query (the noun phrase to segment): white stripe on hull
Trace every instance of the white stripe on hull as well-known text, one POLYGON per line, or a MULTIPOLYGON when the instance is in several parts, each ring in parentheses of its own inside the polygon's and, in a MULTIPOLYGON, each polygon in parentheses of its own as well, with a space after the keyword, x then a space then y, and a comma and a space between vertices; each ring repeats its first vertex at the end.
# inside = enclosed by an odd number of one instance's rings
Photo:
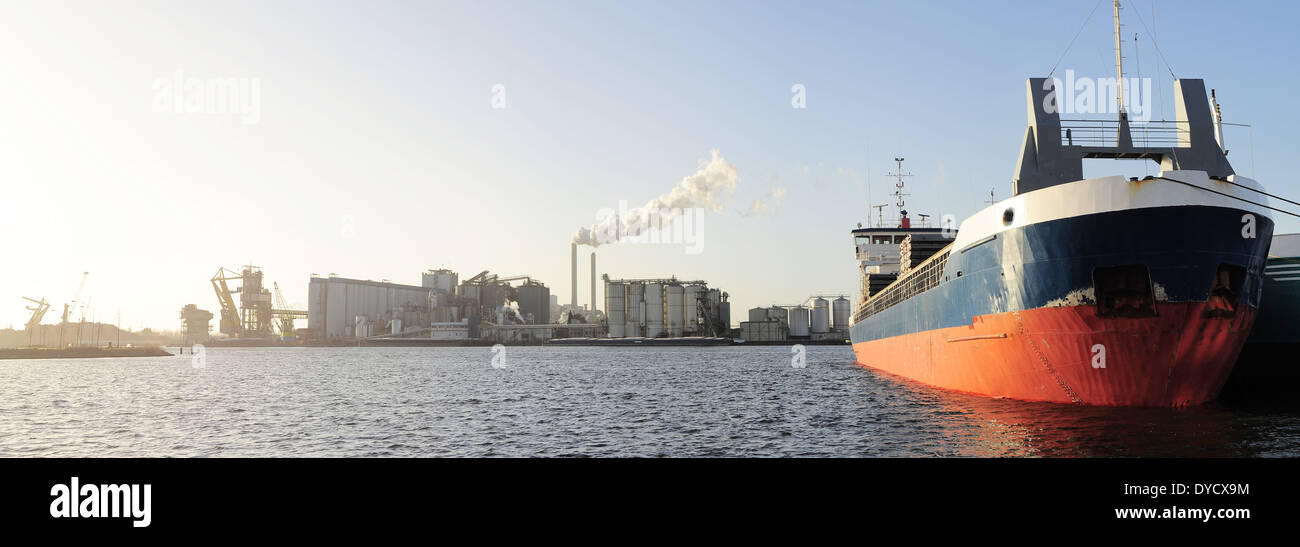
POLYGON ((1268 205, 1268 197, 1241 187, 1264 190, 1256 181, 1236 174, 1229 178, 1234 184, 1210 180, 1205 171, 1163 171, 1160 176, 1184 182, 1196 187, 1158 179, 1133 182, 1122 176, 1099 177, 1048 187, 1011 197, 979 211, 961 223, 953 249, 960 250, 1006 230, 1044 222, 1099 213, 1158 207, 1203 206, 1239 209, 1271 219, 1270 210, 1241 200, 1268 205), (1003 224, 1003 214, 1009 207, 1014 213, 1010 224, 1003 224), (1213 192, 1241 198, 1234 199, 1213 192))

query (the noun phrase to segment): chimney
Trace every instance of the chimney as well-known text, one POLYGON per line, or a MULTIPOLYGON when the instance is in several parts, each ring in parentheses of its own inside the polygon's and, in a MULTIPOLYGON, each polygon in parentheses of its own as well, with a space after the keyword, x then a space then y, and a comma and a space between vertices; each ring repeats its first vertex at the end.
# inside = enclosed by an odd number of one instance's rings
POLYGON ((571 305, 573 309, 577 307, 577 243, 571 243, 571 305))
POLYGON ((591 311, 593 312, 597 310, 597 302, 596 298, 597 294, 597 282, 596 253, 592 252, 590 256, 591 262, 591 311))

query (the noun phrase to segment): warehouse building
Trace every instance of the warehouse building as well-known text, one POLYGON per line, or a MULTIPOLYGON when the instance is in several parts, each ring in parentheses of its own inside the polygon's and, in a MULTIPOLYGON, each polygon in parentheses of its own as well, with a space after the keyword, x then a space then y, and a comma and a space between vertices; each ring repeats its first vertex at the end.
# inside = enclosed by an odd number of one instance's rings
POLYGON ((349 338, 395 332, 401 332, 408 328, 427 327, 431 315, 430 298, 434 288, 345 278, 334 276, 324 278, 312 276, 309 283, 308 306, 308 329, 317 336, 324 338, 349 338))

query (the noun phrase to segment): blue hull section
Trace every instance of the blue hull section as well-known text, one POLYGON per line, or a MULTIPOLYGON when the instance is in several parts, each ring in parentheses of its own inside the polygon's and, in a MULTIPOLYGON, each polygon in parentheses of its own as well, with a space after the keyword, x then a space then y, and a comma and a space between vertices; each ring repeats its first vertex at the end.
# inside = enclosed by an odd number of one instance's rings
POLYGON ((1107 212, 1038 223, 1004 231, 962 250, 955 250, 949 255, 941 284, 852 325, 851 332, 854 344, 937 329, 969 325, 976 316, 1057 306, 1091 304, 1094 268, 1139 264, 1147 266, 1157 302, 1207 302, 1219 267, 1224 264, 1245 267, 1246 275, 1241 290, 1241 305, 1259 308, 1264 265, 1274 226, 1270 219, 1256 215, 1254 238, 1243 237, 1243 210, 1216 207, 1180 206, 1107 212))

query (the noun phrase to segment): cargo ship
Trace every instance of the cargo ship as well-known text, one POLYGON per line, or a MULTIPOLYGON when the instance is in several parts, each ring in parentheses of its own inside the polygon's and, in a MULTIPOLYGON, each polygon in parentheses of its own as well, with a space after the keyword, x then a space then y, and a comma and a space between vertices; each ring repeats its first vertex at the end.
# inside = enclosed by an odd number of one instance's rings
POLYGON ((1201 79, 1175 80, 1176 121, 1130 124, 1120 93, 1118 117, 1105 120, 1064 120, 1054 106, 1055 84, 1049 77, 1027 80, 1028 122, 1010 197, 984 208, 954 227, 913 226, 899 199, 900 219, 890 227, 872 226, 852 230, 861 278, 861 293, 849 331, 858 364, 940 388, 994 397, 1092 405, 1141 406, 1183 406, 1203 403, 1217 398, 1258 315, 1273 224, 1267 196, 1258 182, 1234 172, 1225 152, 1216 98, 1214 113, 1201 79), (1083 159, 1145 159, 1159 164, 1159 174, 1138 179, 1122 175, 1083 178, 1083 159))

